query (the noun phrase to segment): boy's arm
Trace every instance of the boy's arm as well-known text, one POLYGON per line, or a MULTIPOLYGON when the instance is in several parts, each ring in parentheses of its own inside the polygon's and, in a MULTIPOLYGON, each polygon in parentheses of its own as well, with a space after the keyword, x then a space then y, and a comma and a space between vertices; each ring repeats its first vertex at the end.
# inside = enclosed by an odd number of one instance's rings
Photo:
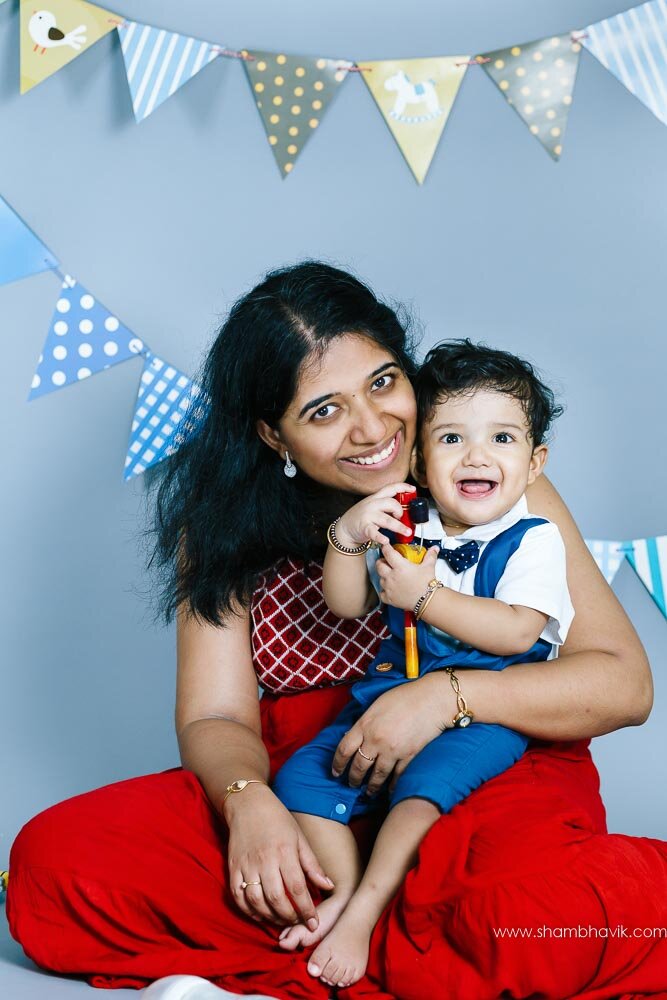
POLYGON ((326 604, 335 615, 344 619, 361 617, 370 612, 378 602, 378 596, 371 584, 364 555, 350 556, 338 552, 329 544, 325 557, 323 573, 323 591, 326 604))
POLYGON ((509 605, 494 598, 485 598, 461 594, 447 587, 443 587, 435 592, 420 620, 447 632, 459 640, 483 651, 496 655, 509 655, 527 652, 536 642, 549 620, 549 616, 525 606, 509 605))

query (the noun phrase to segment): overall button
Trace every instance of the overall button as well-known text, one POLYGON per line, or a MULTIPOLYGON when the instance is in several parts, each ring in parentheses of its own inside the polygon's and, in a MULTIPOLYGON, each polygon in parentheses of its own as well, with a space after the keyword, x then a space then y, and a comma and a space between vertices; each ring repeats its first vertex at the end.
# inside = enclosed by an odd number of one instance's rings
POLYGON ((384 663, 377 664, 375 668, 376 672, 387 672, 393 669, 393 664, 389 662, 382 662, 384 663))
POLYGON ((346 804, 342 803, 338 803, 335 807, 335 811, 340 815, 344 814, 347 810, 346 804))

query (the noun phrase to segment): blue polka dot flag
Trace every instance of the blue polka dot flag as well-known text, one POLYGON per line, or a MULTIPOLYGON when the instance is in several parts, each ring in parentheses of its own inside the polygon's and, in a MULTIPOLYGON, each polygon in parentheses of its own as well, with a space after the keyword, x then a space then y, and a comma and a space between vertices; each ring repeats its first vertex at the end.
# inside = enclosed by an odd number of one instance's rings
POLYGON ((220 54, 220 47, 197 39, 132 21, 126 20, 118 29, 136 121, 140 122, 183 85, 220 54))
POLYGON ((128 480, 175 453, 189 434, 196 428, 196 422, 206 415, 206 405, 200 388, 186 375, 147 350, 144 369, 142 373, 125 465, 124 480, 128 480))
POLYGON ((65 275, 46 339, 31 386, 28 401, 76 382, 145 352, 145 344, 128 329, 88 291, 69 275, 65 275))
POLYGON ((54 256, 4 200, 0 196, 0 284, 8 283, 56 267, 58 262, 54 256))
POLYGON ((587 27, 581 42, 605 68, 611 73, 661 121, 667 125, 667 3, 663 0, 651 0, 587 27))

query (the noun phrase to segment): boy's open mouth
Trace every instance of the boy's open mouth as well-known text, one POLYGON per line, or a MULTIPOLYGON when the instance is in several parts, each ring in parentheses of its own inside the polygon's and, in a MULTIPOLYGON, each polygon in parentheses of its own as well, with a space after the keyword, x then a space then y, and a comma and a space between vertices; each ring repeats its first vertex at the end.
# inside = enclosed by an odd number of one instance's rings
POLYGON ((457 482, 456 486, 458 493, 467 499, 487 498, 494 492, 498 485, 497 481, 472 479, 464 479, 457 482))

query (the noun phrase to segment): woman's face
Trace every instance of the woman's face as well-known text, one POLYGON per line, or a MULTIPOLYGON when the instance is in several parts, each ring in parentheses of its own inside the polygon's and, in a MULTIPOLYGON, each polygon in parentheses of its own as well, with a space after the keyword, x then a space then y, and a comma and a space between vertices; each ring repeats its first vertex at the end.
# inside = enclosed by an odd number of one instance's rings
POLYGON ((403 481, 408 474, 411 454, 416 432, 416 406, 412 386, 392 355, 371 339, 359 334, 342 335, 331 342, 324 355, 304 364, 295 396, 275 430, 260 420, 258 426, 260 437, 283 457, 287 450, 298 469, 322 485, 357 494, 368 495, 390 483, 403 481))

